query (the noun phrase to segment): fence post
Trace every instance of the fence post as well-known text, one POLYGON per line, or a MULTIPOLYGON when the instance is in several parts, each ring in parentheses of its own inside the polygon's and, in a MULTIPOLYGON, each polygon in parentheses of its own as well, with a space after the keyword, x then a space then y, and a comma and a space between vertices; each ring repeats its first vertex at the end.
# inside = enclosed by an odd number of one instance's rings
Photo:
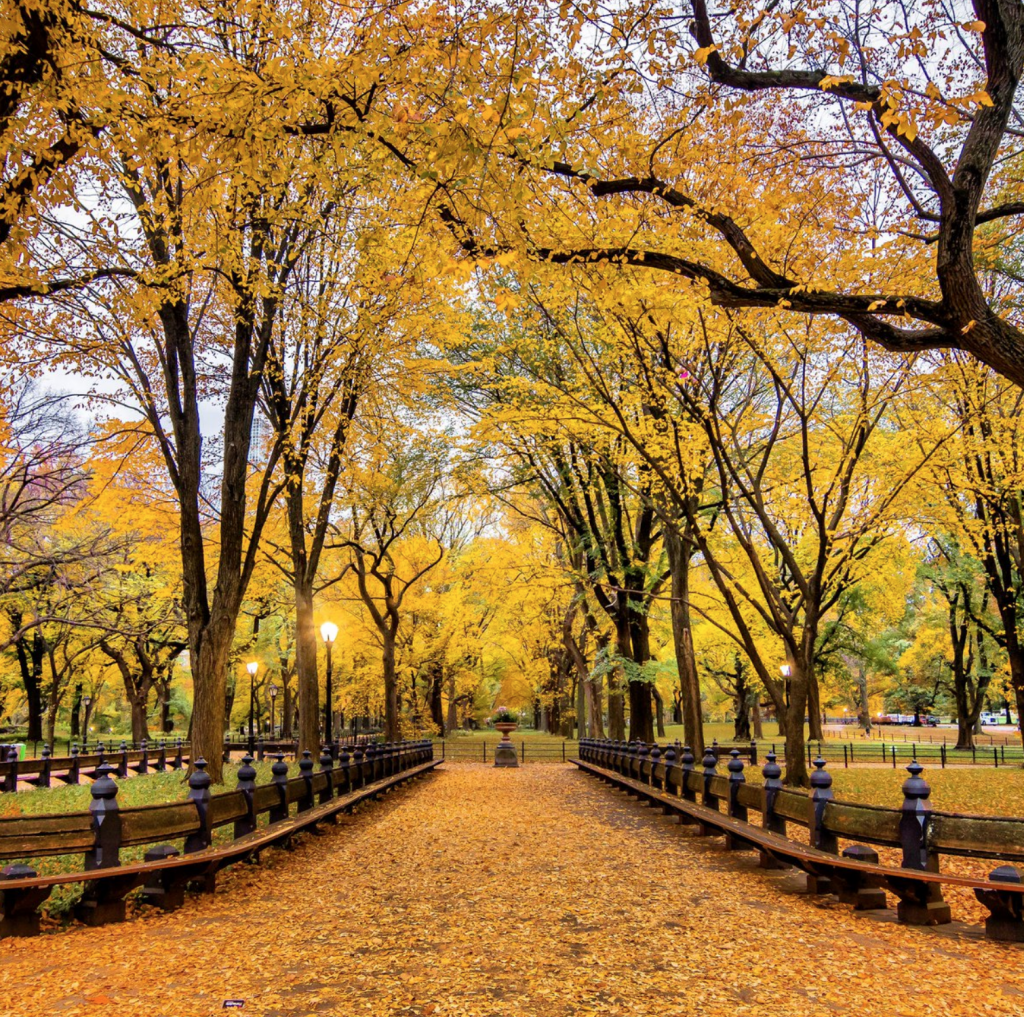
POLYGON ((706 752, 702 762, 703 768, 703 789, 702 804, 706 807, 719 810, 718 799, 712 794, 712 780, 716 775, 718 757, 710 747, 706 752))
MULTIPOLYGON (((351 767, 350 769, 351 758, 349 753, 347 744, 341 744, 339 754, 339 764, 344 782, 344 794, 348 793, 352 790, 351 767)), ((434 748, 431 742, 431 754, 434 748)))
POLYGON ((44 744, 42 751, 42 761, 36 787, 50 787, 51 783, 50 777, 51 773, 51 750, 49 745, 44 744))
POLYGON ((844 761, 844 768, 848 768, 849 762, 848 764, 847 747, 844 743, 843 747, 844 761))
MULTIPOLYGON (((738 749, 734 748, 730 751, 730 759, 727 765, 729 773, 729 792, 728 815, 733 818, 745 822, 748 818, 747 808, 739 802, 739 792, 741 785, 745 783, 744 764, 738 749)), ((746 850, 747 844, 727 832, 725 842, 727 850, 746 850)))
POLYGON ((312 784, 312 779, 314 764, 311 753, 308 749, 302 751, 302 757, 298 764, 301 778, 304 782, 304 791, 297 804, 297 812, 306 811, 314 807, 314 798, 312 784))
POLYGON ((110 775, 116 771, 115 767, 104 761, 97 768, 97 778, 90 787, 91 801, 89 810, 92 818, 93 846, 86 854, 84 865, 86 871, 118 866, 121 835, 121 825, 117 800, 118 786, 110 775))
MULTIPOLYGON (((934 872, 938 872, 938 855, 931 851, 928 842, 928 830, 931 812, 929 784, 920 776, 924 769, 916 759, 905 768, 910 775, 903 785, 904 801, 901 807, 899 830, 903 854, 902 866, 906 868, 934 872)), ((942 898, 941 885, 937 883, 918 884, 900 900, 897 910, 898 920, 915 925, 930 925, 947 923, 951 920, 950 907, 942 898)))
POLYGON ((288 766, 284 761, 284 753, 279 750, 275 755, 276 760, 272 766, 272 781, 278 788, 279 800, 269 811, 269 822, 272 823, 289 818, 289 811, 287 798, 288 766))
POLYGON ((122 740, 119 747, 120 757, 120 762, 117 771, 117 776, 123 779, 128 777, 128 749, 125 741, 122 740))
POLYGON ((895 769, 896 767, 896 749, 895 745, 891 745, 892 764, 892 768, 895 769))
POLYGON ((66 780, 68 784, 78 785, 80 781, 79 749, 77 743, 73 743, 70 749, 70 763, 66 780))
MULTIPOLYGON (((775 813, 775 802, 782 787, 781 774, 781 767, 777 762, 776 754, 773 750, 767 755, 765 764, 762 769, 763 781, 763 826, 767 831, 786 836, 786 820, 775 813)), ((778 869, 786 867, 761 849, 759 853, 759 866, 766 869, 778 869)))
MULTIPOLYGON (((825 768, 826 760, 820 756, 812 762, 816 769, 810 776, 811 787, 809 824, 810 842, 811 846, 819 850, 834 854, 838 853, 838 838, 826 829, 824 823, 825 810, 829 802, 833 800, 832 778, 825 768)), ((829 878, 807 874, 807 893, 824 894, 833 892, 832 882, 829 878)))
POLYGON ((148 751, 148 741, 144 738, 141 743, 141 756, 136 771, 140 775, 144 775, 149 772, 148 751))
POLYGON ((12 747, 8 750, 5 771, 3 790, 4 793, 12 793, 17 791, 18 759, 18 750, 12 747))
POLYGON ((690 774, 694 771, 695 758, 689 745, 682 747, 681 764, 682 775, 681 784, 681 794, 684 799, 692 802, 696 802, 696 793, 689 785, 688 779, 690 774))
POLYGON ((176 741, 176 752, 173 764, 173 769, 178 770, 183 769, 182 746, 182 740, 179 736, 176 741))
MULTIPOLYGON (((104 760, 97 768, 98 777, 90 787, 91 801, 90 806, 93 846, 85 855, 84 864, 86 871, 120 867, 119 853, 121 838, 121 822, 117 800, 118 786, 110 775, 117 769, 104 760)), ((75 916, 87 924, 94 925, 123 920, 125 913, 123 895, 114 884, 91 879, 86 884, 82 899, 75 907, 75 916)))
POLYGON ((241 765, 237 772, 237 781, 236 790, 242 793, 245 799, 247 812, 246 816, 236 820, 234 826, 234 838, 239 838, 255 831, 257 827, 253 796, 257 772, 252 765, 253 757, 246 752, 242 758, 241 765))
POLYGON ((188 780, 189 790, 187 798, 195 803, 199 822, 199 829, 188 835, 185 841, 184 850, 186 854, 203 850, 209 847, 212 842, 212 829, 209 809, 211 777, 206 771, 207 762, 202 757, 194 761, 194 769, 188 780))
POLYGON ((334 763, 333 746, 329 744, 324 744, 321 751, 320 764, 321 771, 325 774, 327 783, 325 788, 321 790, 319 800, 320 804, 325 804, 331 801, 334 796, 334 778, 333 769, 334 763))

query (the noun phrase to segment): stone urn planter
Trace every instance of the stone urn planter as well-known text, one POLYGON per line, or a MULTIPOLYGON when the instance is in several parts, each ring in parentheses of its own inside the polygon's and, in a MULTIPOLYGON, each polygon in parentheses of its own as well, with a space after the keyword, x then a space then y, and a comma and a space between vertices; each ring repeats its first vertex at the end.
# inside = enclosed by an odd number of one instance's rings
POLYGON ((502 739, 495 748, 494 757, 494 767, 519 767, 517 751, 514 744, 510 738, 510 733, 517 729, 517 724, 510 722, 496 722, 494 728, 502 733, 502 739))

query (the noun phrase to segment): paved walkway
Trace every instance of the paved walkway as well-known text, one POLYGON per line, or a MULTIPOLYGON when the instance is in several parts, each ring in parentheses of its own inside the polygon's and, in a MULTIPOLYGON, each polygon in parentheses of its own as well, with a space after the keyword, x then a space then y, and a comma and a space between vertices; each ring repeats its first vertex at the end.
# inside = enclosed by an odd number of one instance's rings
POLYGON ((908 929, 797 893, 796 876, 758 871, 750 856, 729 855, 568 767, 542 764, 504 772, 478 764, 453 764, 287 853, 270 852, 260 867, 235 867, 213 897, 192 897, 181 911, 94 930, 79 928, 31 940, 0 941, 0 1013, 31 1017, 105 1014, 114 1017, 214 1017, 226 999, 244 999, 243 1017, 361 1017, 578 1017, 771 1015, 775 1017, 972 1015, 1024 1015, 1024 949, 987 943, 974 932, 908 929))

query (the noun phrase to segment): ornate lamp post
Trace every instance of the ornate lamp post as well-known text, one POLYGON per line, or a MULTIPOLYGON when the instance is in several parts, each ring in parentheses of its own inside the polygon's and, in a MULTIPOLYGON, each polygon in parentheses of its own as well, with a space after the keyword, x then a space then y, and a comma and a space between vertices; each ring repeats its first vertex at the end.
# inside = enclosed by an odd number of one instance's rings
POLYGON ((784 684, 785 704, 788 710, 790 697, 790 682, 789 680, 792 674, 792 668, 790 664, 786 663, 781 665, 779 669, 781 675, 785 680, 784 684))
POLYGON ((255 750, 254 719, 254 712, 255 698, 254 691, 255 679, 259 666, 258 662, 253 661, 247 664, 247 670, 250 675, 250 703, 249 720, 248 743, 248 751, 251 756, 255 750))
POLYGON ((278 693, 278 689, 276 685, 271 683, 268 690, 270 698, 271 708, 271 716, 270 733, 272 739, 276 737, 274 713, 276 697, 278 693))
POLYGON ((326 647, 326 693, 324 719, 324 728, 327 745, 331 745, 333 741, 333 706, 332 683, 332 647, 338 632, 338 626, 329 621, 322 623, 320 632, 326 647))

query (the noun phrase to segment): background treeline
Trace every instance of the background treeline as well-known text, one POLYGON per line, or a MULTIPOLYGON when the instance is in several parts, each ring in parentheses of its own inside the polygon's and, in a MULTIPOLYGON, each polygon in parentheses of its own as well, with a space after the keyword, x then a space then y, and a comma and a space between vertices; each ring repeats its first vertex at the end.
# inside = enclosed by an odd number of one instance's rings
POLYGON ((496 702, 526 708, 545 728, 650 739, 672 714, 699 751, 704 717, 727 706, 742 737, 771 714, 786 744, 787 780, 805 781, 804 737, 818 737, 825 712, 955 714, 966 747, 985 707, 1023 706, 1021 388, 1018 129, 1024 4, 959 11, 947 5, 740 4, 713 23, 702 1, 671 9, 501 2, 452 11, 427 4, 288 5, 29 1, 0 27, 0 325, 5 372, 0 402, 2 722, 26 723, 30 739, 130 722, 134 737, 184 728, 219 778, 220 739, 253 709, 264 724, 272 686, 283 729, 311 749, 325 736, 326 652, 318 627, 333 621, 331 723, 378 723, 387 737, 481 721, 496 702))

